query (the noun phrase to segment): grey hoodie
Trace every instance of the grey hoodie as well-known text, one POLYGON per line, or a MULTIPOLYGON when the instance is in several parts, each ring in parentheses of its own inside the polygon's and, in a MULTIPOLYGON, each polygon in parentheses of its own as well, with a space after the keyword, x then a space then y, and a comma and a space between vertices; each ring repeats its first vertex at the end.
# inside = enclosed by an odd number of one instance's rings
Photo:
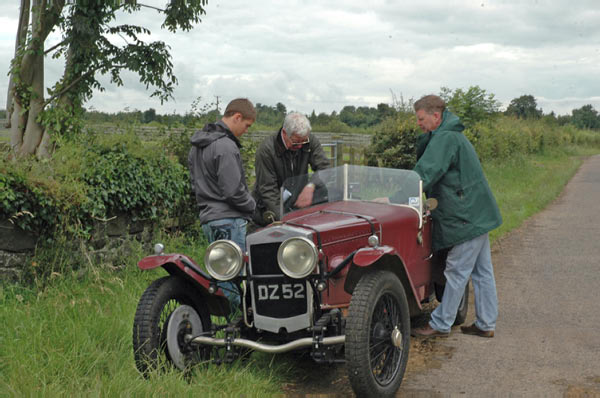
POLYGON ((199 216, 201 223, 226 218, 241 218, 250 219, 255 209, 255 202, 248 190, 239 149, 241 146, 238 140, 224 122, 220 121, 213 124, 206 124, 202 130, 196 132, 191 139, 192 148, 189 153, 188 162, 191 183, 200 211, 199 216))

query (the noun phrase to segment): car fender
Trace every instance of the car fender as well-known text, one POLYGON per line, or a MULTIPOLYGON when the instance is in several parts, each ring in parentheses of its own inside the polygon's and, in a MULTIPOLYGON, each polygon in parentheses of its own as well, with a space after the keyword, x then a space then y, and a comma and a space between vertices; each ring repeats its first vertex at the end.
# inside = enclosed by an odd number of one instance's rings
POLYGON ((211 278, 202 270, 200 266, 187 256, 175 253, 175 254, 154 255, 143 258, 138 262, 138 268, 142 270, 149 270, 161 267, 165 269, 170 275, 179 276, 191 282, 193 286, 198 288, 198 293, 206 302, 211 313, 217 315, 224 315, 229 312, 229 308, 228 301, 220 287, 214 294, 209 293, 209 289, 211 282, 211 278))
POLYGON ((383 256, 387 254, 391 254, 399 256, 394 248, 389 246, 379 246, 374 248, 362 248, 357 251, 354 256, 353 261, 354 264, 360 267, 366 267, 376 262, 383 256))
POLYGON ((409 305, 411 316, 420 312, 422 307, 412 280, 403 260, 395 248, 388 246, 379 246, 372 248, 362 248, 358 250, 354 256, 353 261, 347 276, 344 287, 347 292, 351 294, 361 277, 366 273, 372 270, 388 270, 397 275, 405 289, 409 305))

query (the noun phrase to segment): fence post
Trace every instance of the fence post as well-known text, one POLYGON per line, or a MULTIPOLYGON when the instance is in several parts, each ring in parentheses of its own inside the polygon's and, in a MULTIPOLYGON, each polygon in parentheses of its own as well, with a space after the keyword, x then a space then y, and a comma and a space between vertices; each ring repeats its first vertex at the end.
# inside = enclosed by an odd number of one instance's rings
POLYGON ((338 141, 336 143, 336 156, 337 154, 336 165, 339 166, 340 166, 344 164, 344 160, 343 143, 344 142, 338 141))

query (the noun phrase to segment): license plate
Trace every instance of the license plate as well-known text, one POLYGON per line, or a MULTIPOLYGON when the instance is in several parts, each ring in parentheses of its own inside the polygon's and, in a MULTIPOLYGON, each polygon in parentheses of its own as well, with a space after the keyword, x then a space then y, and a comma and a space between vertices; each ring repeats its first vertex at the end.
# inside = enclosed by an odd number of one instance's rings
POLYGON ((306 299, 306 282, 299 282, 297 283, 286 283, 280 284, 276 283, 268 284, 258 284, 256 287, 256 297, 258 301, 277 300, 306 299))

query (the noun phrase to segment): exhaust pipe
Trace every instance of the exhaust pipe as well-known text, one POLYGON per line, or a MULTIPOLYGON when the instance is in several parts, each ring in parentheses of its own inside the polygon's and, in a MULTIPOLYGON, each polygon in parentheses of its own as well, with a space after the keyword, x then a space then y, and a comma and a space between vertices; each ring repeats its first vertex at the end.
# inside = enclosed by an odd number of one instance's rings
MULTIPOLYGON (((256 351, 274 354, 282 353, 304 347, 312 346, 314 341, 312 337, 306 337, 281 345, 271 345, 259 343, 248 339, 236 338, 231 341, 230 345, 248 348, 256 351)), ((193 344, 200 344, 218 346, 228 346, 224 339, 220 339, 202 336, 193 337, 192 335, 186 335, 184 340, 189 341, 193 344)), ((328 337, 323 338, 322 345, 328 345, 343 344, 345 341, 345 335, 340 336, 328 337)))

